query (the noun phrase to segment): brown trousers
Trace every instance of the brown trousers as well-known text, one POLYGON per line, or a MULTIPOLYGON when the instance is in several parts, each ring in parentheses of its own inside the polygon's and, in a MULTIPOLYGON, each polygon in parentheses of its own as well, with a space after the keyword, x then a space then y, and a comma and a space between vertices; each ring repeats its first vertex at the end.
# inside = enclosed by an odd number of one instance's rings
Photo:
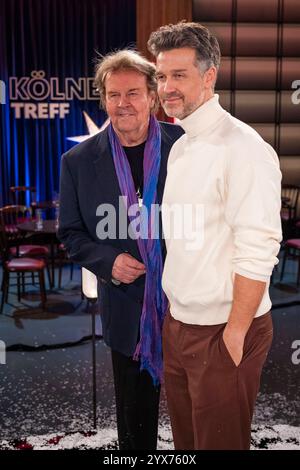
POLYGON ((271 313, 269 313, 254 319, 247 333, 245 340, 243 357, 239 367, 235 365, 226 347, 222 336, 226 324, 207 326, 189 325, 176 320, 168 313, 165 320, 163 330, 164 373, 168 407, 170 416, 175 449, 186 450, 248 450, 250 446, 252 416, 259 387, 262 368, 271 345, 273 333, 271 313))

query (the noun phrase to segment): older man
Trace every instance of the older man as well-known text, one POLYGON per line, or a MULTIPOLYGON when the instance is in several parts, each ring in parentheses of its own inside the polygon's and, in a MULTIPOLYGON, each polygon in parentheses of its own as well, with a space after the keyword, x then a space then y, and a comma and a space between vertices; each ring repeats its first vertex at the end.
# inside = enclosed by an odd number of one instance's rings
POLYGON ((272 334, 271 305, 268 289, 270 276, 277 259, 281 237, 280 210, 280 186, 281 176, 276 153, 253 129, 233 117, 220 106, 214 87, 220 62, 220 52, 217 39, 201 24, 184 22, 174 25, 164 26, 150 36, 148 46, 157 58, 158 93, 166 113, 178 119, 186 133, 173 146, 168 163, 168 170, 163 203, 163 228, 167 237, 167 254, 163 277, 163 286, 170 302, 170 312, 165 320, 163 336, 166 388, 176 449, 249 449, 251 420, 260 380, 261 371, 271 344, 272 334), (198 228, 198 238, 194 240, 175 237, 169 229, 168 213, 173 205, 189 206, 189 226, 198 228))
POLYGON ((137 209, 143 207, 150 214, 152 206, 161 202, 165 179, 167 158, 172 145, 183 132, 178 126, 164 123, 159 124, 154 116, 157 104, 155 66, 133 51, 120 51, 106 56, 97 64, 95 81, 100 93, 101 102, 111 120, 109 126, 102 132, 73 148, 62 157, 59 237, 65 245, 72 260, 91 271, 98 276, 99 291, 104 341, 111 347, 116 399, 119 449, 156 449, 159 399, 159 386, 162 371, 161 344, 161 328, 166 306, 166 300, 161 288, 162 260, 161 243, 156 230, 152 231, 144 222, 137 223, 137 209))

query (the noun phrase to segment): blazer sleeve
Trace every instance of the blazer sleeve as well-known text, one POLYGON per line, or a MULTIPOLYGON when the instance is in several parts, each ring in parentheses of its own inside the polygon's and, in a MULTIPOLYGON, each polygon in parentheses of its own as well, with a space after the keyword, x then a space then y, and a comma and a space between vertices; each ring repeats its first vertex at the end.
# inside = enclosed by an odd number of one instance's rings
POLYGON ((123 250, 108 244, 102 244, 100 240, 97 242, 92 238, 87 229, 82 218, 79 205, 76 185, 68 163, 68 156, 63 154, 61 164, 60 189, 60 207, 58 237, 65 247, 69 254, 71 260, 94 273, 94 274, 108 282, 111 282, 113 264, 117 256, 123 252, 123 250))

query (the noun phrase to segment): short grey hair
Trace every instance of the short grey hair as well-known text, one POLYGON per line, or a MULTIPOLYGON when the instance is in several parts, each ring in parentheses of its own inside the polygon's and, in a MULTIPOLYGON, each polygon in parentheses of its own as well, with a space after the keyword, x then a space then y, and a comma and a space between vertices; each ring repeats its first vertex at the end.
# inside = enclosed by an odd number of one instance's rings
POLYGON ((178 23, 166 25, 151 33, 150 37, 147 44, 150 51, 156 58, 160 52, 167 51, 174 49, 185 48, 185 47, 194 49, 196 54, 196 60, 201 72, 204 72, 214 65, 218 71, 221 56, 219 44, 217 38, 211 34, 207 28, 199 23, 182 21, 178 23))

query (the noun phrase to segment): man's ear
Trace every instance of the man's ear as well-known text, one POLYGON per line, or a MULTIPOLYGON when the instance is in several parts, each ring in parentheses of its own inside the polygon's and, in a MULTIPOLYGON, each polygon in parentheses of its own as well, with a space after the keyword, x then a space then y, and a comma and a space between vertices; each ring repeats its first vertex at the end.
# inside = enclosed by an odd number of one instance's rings
POLYGON ((215 84, 217 76, 217 71, 216 67, 213 66, 209 68, 205 73, 204 79, 205 87, 209 89, 209 88, 213 88, 215 84))
POLYGON ((150 92, 151 100, 151 106, 154 106, 155 103, 157 98, 157 93, 156 95, 155 91, 151 90, 150 92))
POLYGON ((151 90, 149 93, 149 95, 151 99, 151 104, 150 108, 151 110, 155 108, 157 104, 158 97, 156 93, 154 92, 156 91, 151 90))

